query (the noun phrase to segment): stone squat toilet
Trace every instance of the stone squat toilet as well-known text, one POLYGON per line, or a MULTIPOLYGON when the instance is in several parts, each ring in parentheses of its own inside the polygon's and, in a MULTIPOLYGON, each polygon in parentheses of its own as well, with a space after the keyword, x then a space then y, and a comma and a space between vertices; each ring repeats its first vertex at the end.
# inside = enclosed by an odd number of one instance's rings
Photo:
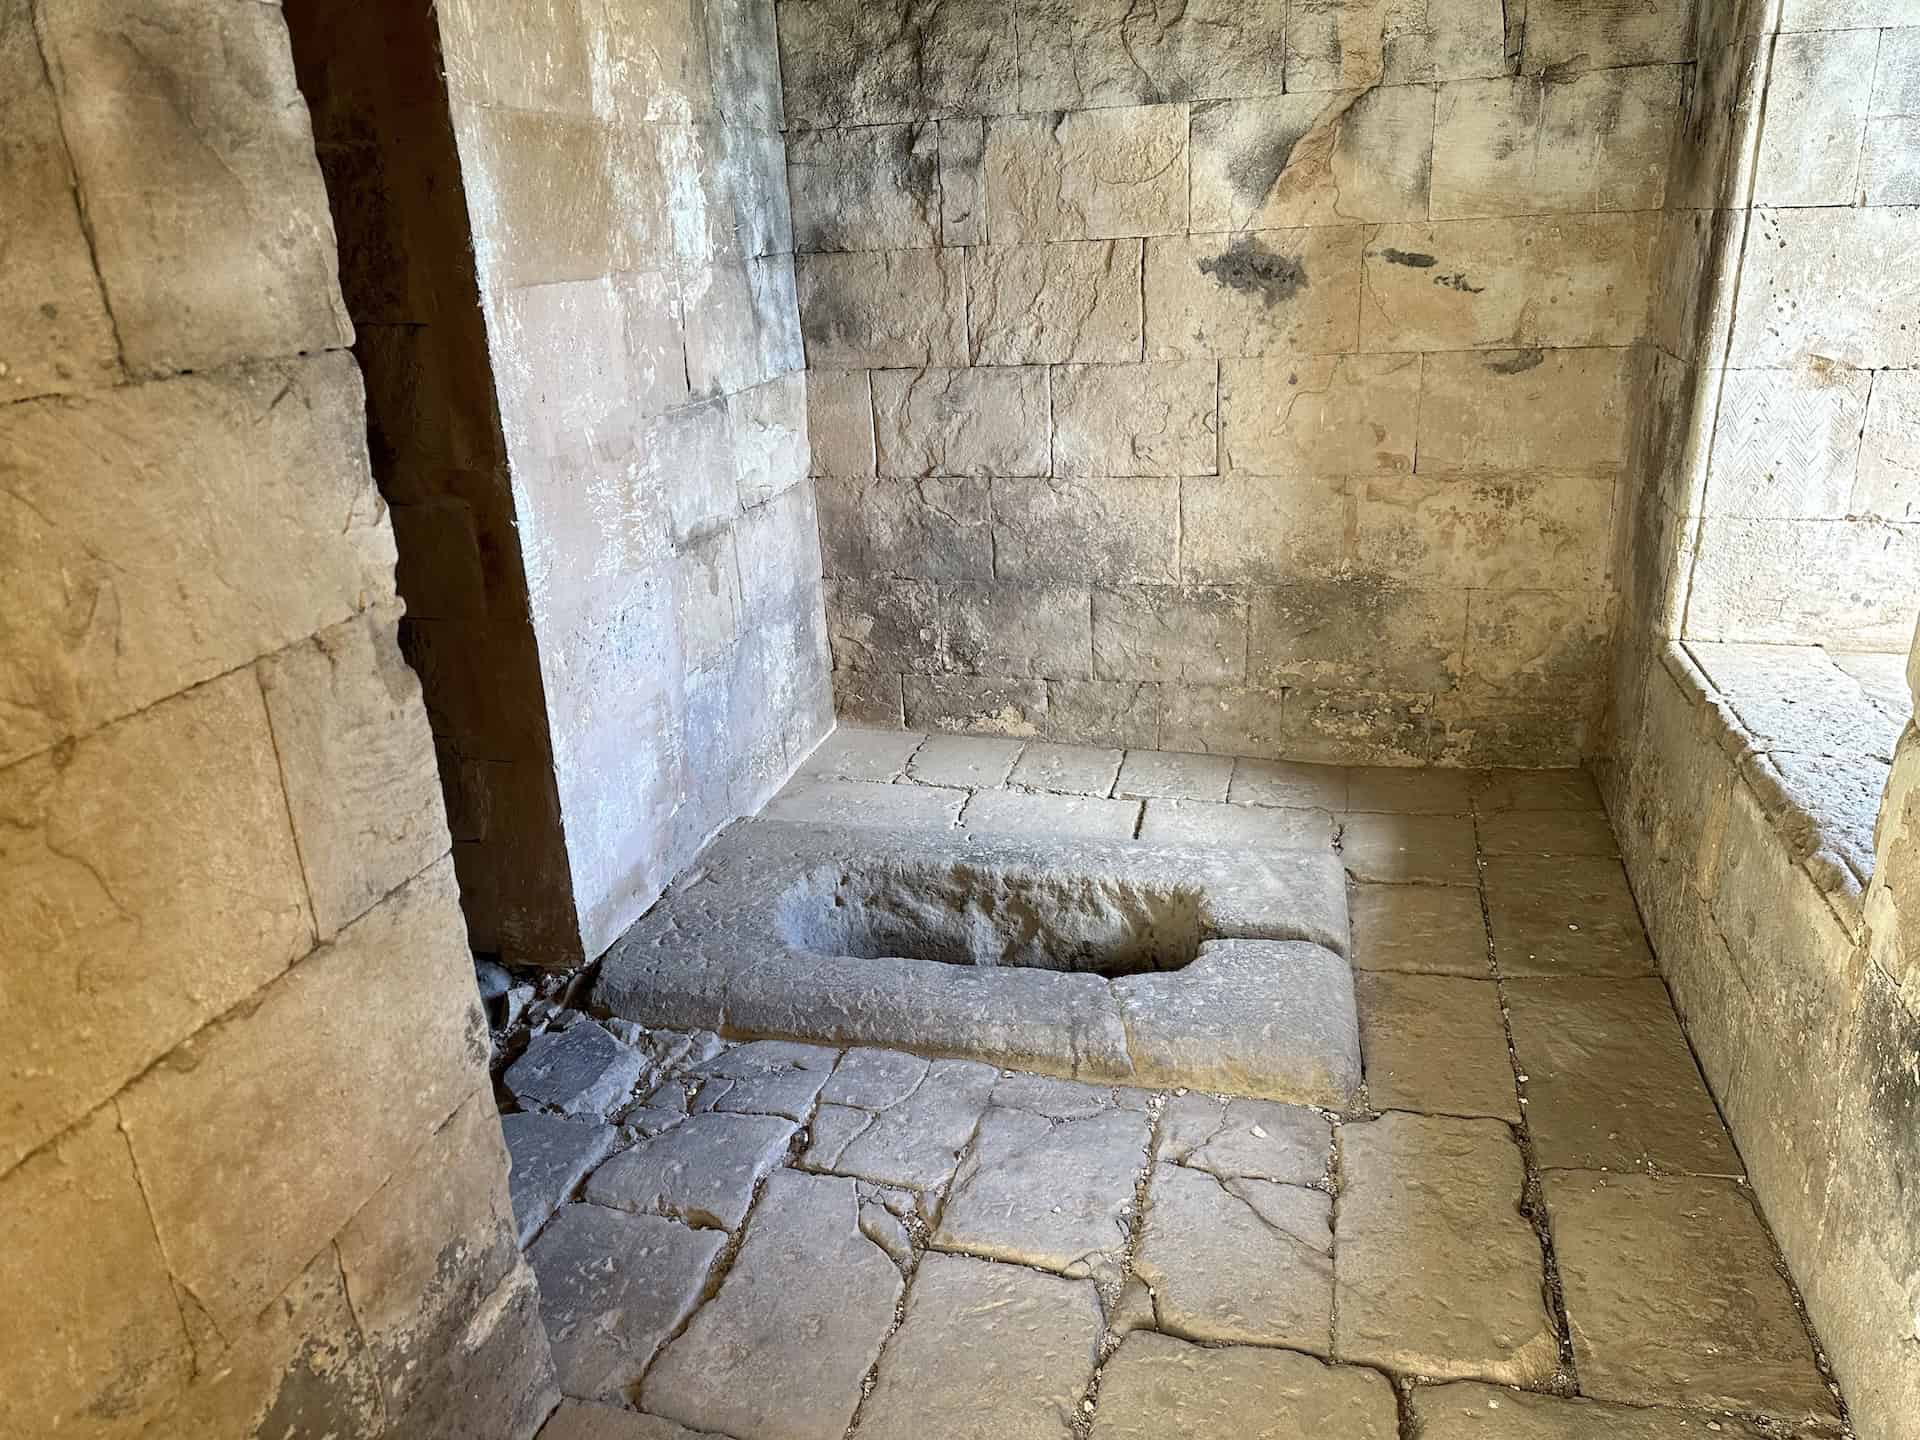
POLYGON ((892 834, 820 824, 737 822, 602 961, 592 999, 617 1015, 654 1025, 713 1029, 729 1035, 890 1047, 1108 1083, 1179 1086, 1343 1109, 1356 1097, 1361 1071, 1343 868, 1332 852, 1275 850, 1226 851, 1071 839, 892 834))

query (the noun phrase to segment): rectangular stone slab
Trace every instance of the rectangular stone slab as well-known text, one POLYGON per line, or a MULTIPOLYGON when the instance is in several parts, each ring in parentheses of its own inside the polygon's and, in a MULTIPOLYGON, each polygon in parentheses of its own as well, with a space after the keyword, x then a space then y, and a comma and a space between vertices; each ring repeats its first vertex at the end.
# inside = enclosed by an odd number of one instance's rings
MULTIPOLYGON (((1341 1107, 1359 1081, 1350 978, 1344 960, 1347 926, 1344 880, 1337 856, 1278 850, 1243 853, 1131 843, 946 833, 926 836, 764 820, 739 824, 722 835, 683 880, 606 955, 595 982, 594 1000, 616 1014, 653 1023, 970 1057, 1060 1075, 1114 1082, 1151 1070, 1154 1082, 1184 1083, 1177 1056, 1205 1050, 1170 1032, 1204 1022, 1192 1039, 1207 1039, 1235 1016, 1184 994, 1190 974, 1199 989, 1219 964, 1157 969, 1175 953, 1227 939, 1279 941, 1240 983, 1282 997, 1332 996, 1327 1022, 1302 1026, 1298 1039, 1303 1064, 1275 1063, 1253 1069, 1233 1087, 1269 1098, 1341 1107), (1066 952, 1119 934, 1139 950, 1128 978, 1114 982, 1088 968, 1070 970, 899 957, 870 947, 901 936, 920 946, 952 946, 972 933, 941 906, 895 886, 882 902, 869 893, 895 876, 934 875, 967 902, 967 925, 1000 924, 1036 963, 1091 964, 1066 952), (1142 1026, 1136 998, 1149 992, 1169 997, 1162 1023, 1142 1026), (862 905, 889 928, 858 932, 862 905), (1131 1053, 1133 1034, 1151 1039, 1152 1057, 1131 1053), (1024 906, 1059 910, 1023 926, 1024 906)), ((1272 1051, 1274 1035, 1252 1037, 1272 1051)))

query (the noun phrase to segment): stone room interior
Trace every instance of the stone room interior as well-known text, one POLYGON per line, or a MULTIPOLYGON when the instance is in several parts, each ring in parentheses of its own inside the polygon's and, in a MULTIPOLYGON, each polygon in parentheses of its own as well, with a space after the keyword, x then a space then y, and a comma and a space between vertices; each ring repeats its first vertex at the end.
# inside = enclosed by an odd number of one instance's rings
POLYGON ((1920 1440, 1920 915, 1920 729, 1920 0, 0 0, 0 1014, 0 1440, 1920 1440))

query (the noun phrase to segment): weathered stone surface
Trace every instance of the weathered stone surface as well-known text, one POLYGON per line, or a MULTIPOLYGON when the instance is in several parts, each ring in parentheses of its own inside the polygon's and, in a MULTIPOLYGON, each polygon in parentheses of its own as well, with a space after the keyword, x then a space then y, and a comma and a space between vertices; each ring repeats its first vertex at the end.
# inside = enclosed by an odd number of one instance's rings
POLYGON ((1911 637, 1911 577, 1920 558, 1920 529, 1871 521, 1766 521, 1708 516, 1701 524, 1689 611, 1689 631, 1704 640, 1737 639, 1791 645, 1819 636, 1866 648, 1897 649, 1911 637), (1844 589, 1810 590, 1801 582, 1807 574, 1848 575, 1844 589))
MULTIPOLYGON (((724 256, 683 287, 686 362, 692 394, 699 395, 731 394, 803 367, 802 311, 796 312, 797 274, 793 256, 777 254, 751 257, 724 256)), ((814 344, 810 331, 806 336, 807 354, 814 344)))
POLYGON ((539 1440, 706 1440, 700 1434, 658 1417, 608 1405, 586 1404, 566 1399, 539 1433, 539 1440))
POLYGON ((1463 1116, 1487 1115, 1518 1123, 1521 1118, 1498 990, 1491 980, 1364 972, 1356 977, 1356 993, 1369 1099, 1374 1108, 1463 1116))
POLYGON ((1140 829, 1140 839, 1150 842, 1218 845, 1236 849, 1246 845, 1286 848, 1322 849, 1333 844, 1334 820, 1328 811, 1228 805, 1198 800, 1160 800, 1148 801, 1140 829))
POLYGON ((895 250, 932 247, 940 242, 940 202, 938 188, 938 127, 930 123, 796 131, 787 140, 788 187, 793 200, 794 247, 798 250, 895 250))
POLYGON ((1278 1345, 1324 1353, 1330 1343, 1333 1293, 1332 1199, 1325 1191, 1255 1179, 1223 1178, 1163 1163, 1153 1168, 1135 1269, 1151 1290, 1157 1328, 1191 1340, 1278 1345))
POLYGON ((1192 477, 1181 482, 1181 568, 1189 584, 1299 584, 1302 576, 1336 575, 1341 568, 1334 559, 1345 547, 1347 500, 1343 480, 1324 477, 1262 477, 1240 474, 1216 478, 1192 477))
POLYGON ((697 1114, 665 1133, 646 1139, 602 1164, 587 1180, 583 1197, 592 1204, 639 1214, 670 1217, 696 1228, 733 1230, 743 1222, 758 1184, 781 1161, 798 1126, 782 1118, 753 1115, 697 1114))
POLYGON ((561 1401, 549 1343, 540 1315, 537 1282, 531 1268, 520 1260, 491 1294, 480 1297, 473 1311, 455 1311, 459 1324, 436 1350, 434 1361, 402 1411, 389 1401, 389 1426, 401 1430, 436 1425, 474 1429, 504 1426, 512 1433, 527 1434, 561 1401))
POLYGON ((1345 1125, 1340 1132, 1343 1178, 1337 1247, 1334 1350, 1335 1356, 1435 1378, 1482 1378, 1515 1385, 1538 1383, 1554 1373, 1559 1345, 1544 1302, 1543 1262, 1539 1242, 1518 1209, 1525 1180, 1519 1152, 1502 1122, 1392 1114, 1370 1123, 1345 1125))
POLYGON ((1398 1432, 1394 1389, 1384 1376, 1366 1370, 1325 1365, 1305 1355, 1254 1347, 1202 1347, 1158 1334, 1137 1332, 1128 1336, 1103 1371, 1101 1393, 1091 1432, 1096 1440, 1156 1440, 1167 1435, 1338 1435, 1356 1440, 1391 1440, 1398 1432))
POLYGON ((1008 1072, 1001 1075, 993 1088, 991 1100, 996 1107, 1022 1110, 1060 1120, 1083 1118, 1116 1109, 1144 1112, 1150 1108, 1148 1092, 1132 1088, 1108 1086, 1024 1072, 1008 1072))
POLYGON ((1036 111, 1177 101, 1216 96, 1279 94, 1284 86, 1285 16, 1216 0, 1200 0, 1177 9, 1145 11, 1119 0, 1044 0, 1021 12, 1019 110, 1036 111))
POLYGON ((511 1159, 510 1190, 519 1243, 526 1245, 541 1226, 571 1195, 578 1182, 609 1153, 619 1135, 614 1126, 536 1113, 502 1114, 500 1122, 511 1159))
POLYGON ((1167 364, 1063 366, 1053 371, 1053 467, 1062 476, 1214 474, 1217 470, 1217 407, 1215 366, 1203 360, 1167 364))
POLYGON ((1111 986, 1125 1018, 1129 1050, 1139 1084, 1175 1083, 1344 1109, 1358 1087, 1361 1073, 1351 970, 1341 956, 1310 943, 1213 939, 1201 945, 1200 958, 1180 972, 1126 976, 1111 986))
POLYGON ((1434 146, 1434 98, 1425 88, 1412 86, 1218 101, 1193 107, 1191 230, 1213 232, 1371 221, 1389 222, 1427 219, 1429 174, 1434 146))
POLYGON ((1874 374, 1862 433, 1850 513, 1875 515, 1888 520, 1912 520, 1920 516, 1920 371, 1881 371, 1874 374))
POLYGON ((959 808, 966 799, 964 792, 921 786, 892 786, 882 789, 865 782, 831 779, 797 780, 773 799, 763 812, 766 819, 863 826, 947 829, 953 826, 959 808))
POLYGON ((1358 881, 1399 884, 1411 883, 1472 886, 1478 879, 1473 821, 1464 817, 1397 814, 1350 813, 1342 819, 1341 844, 1345 866, 1358 881))
MULTIPOLYGON (((1172 479, 1104 475, 1096 479, 996 479, 992 482, 993 572, 1000 578, 1038 584, 1077 581, 1130 587, 1172 581, 1177 573, 1179 481, 1172 479)), ((1126 597, 1139 592, 1127 588, 1116 593, 1126 597)))
POLYGON ((1248 1178, 1296 1186, 1318 1184, 1325 1179, 1329 1165, 1332 1132, 1327 1121, 1309 1109, 1256 1100, 1227 1099, 1190 1091, 1168 1100, 1157 1142, 1157 1155, 1163 1161, 1206 1172, 1221 1180, 1248 1178))
POLYGON ((1620 863, 1611 859, 1567 857, 1493 857, 1486 864, 1486 895, 1495 959, 1506 976, 1577 974, 1628 976, 1652 974, 1652 958, 1636 906, 1620 863))
POLYGON ((779 42, 789 125, 867 124, 938 117, 1005 113, 1018 108, 1014 14, 989 0, 963 0, 920 11, 891 12, 852 0, 796 0, 778 7, 779 42))
POLYGON ((1228 470, 1263 475, 1411 473, 1415 448, 1415 422, 1420 413, 1422 356, 1331 355, 1222 361, 1220 391, 1223 465, 1228 470))
POLYGON ((1318 808, 1339 812, 1346 808, 1348 788, 1347 771, 1342 767, 1244 759, 1235 762, 1228 798, 1234 804, 1295 808, 1318 808))
POLYGON ((1670 5, 1624 8, 1578 0, 1554 0, 1527 15, 1521 70, 1530 74, 1556 67, 1576 71, 1617 66, 1690 60, 1694 57, 1692 13, 1687 7, 1670 5))
POLYGON ((960 1164, 932 1246, 1050 1270, 1072 1277, 1118 1278, 1138 1178, 1146 1165, 1150 1126, 1142 1114, 1111 1109, 1057 1122, 1026 1111, 993 1107, 982 1116, 972 1149, 960 1164))
POLYGON ((959 583, 940 589, 939 611, 950 661, 954 668, 990 676, 1083 676, 1088 673, 1090 657, 1090 597, 1086 589, 1070 585, 988 584, 959 583))
POLYGON ((1330 226, 1311 229, 1271 230, 1148 239, 1144 264, 1147 357, 1152 360, 1237 356, 1326 354, 1357 349, 1362 252, 1370 232, 1359 226, 1330 226))
POLYGON ((870 476, 877 473, 869 378, 865 370, 809 369, 806 378, 810 471, 817 476, 870 476))
POLYGON ((1043 475, 1049 472, 1048 371, 1042 367, 994 367, 876 371, 872 378, 880 474, 897 477, 944 475, 1043 475))
POLYGON ((803 1123, 839 1056, 834 1049, 783 1041, 758 1041, 723 1052, 689 1072, 703 1083, 693 1106, 696 1111, 776 1116, 803 1123))
POLYGON ((1547 854, 1610 857, 1618 854, 1609 820, 1602 811, 1518 811, 1480 816, 1476 824, 1482 853, 1493 855, 1547 854))
POLYGON ((1856 202, 1863 137, 1868 127, 1869 102, 1875 88, 1873 76, 1880 44, 1873 30, 1855 30, 1783 35, 1773 48, 1766 85, 1765 112, 1753 177, 1752 204, 1767 206, 1846 206, 1856 202))
POLYGON ((1858 368, 1911 368, 1920 364, 1920 333, 1901 329, 1894 316, 1907 311, 1920 287, 1910 262, 1920 241, 1920 209, 1891 207, 1843 209, 1811 208, 1754 211, 1748 264, 1741 270, 1740 299, 1726 361, 1731 367, 1792 366, 1816 357, 1858 368), (1874 294, 1874 304, 1814 303, 1814 297, 1874 294))
POLYGON ((1473 777, 1465 771, 1423 767, 1357 766, 1348 770, 1349 787, 1346 809, 1359 812, 1447 815, 1466 814, 1472 807, 1473 777))
POLYGON ((1422 465, 1441 473, 1551 468, 1589 471, 1622 463, 1627 452, 1631 351, 1614 349, 1521 349, 1423 356, 1418 447, 1422 465))
MULTIPOLYGON (((1422 1433, 1436 1440, 1464 1440, 1477 1436, 1487 1440, 1630 1440, 1684 1440, 1700 1422, 1697 1416, 1679 1412, 1614 1405, 1583 1399, 1570 1399, 1469 1382, 1418 1387, 1410 1392, 1410 1406, 1422 1433)), ((1710 1422, 1733 1440, 1759 1440, 1762 1429, 1723 1413, 1710 1422)))
POLYGON ((908 764, 908 775, 920 784, 958 786, 969 788, 995 788, 1005 783, 1023 748, 1020 742, 983 737, 934 736, 929 738, 913 755, 908 764))
POLYGON ((903 1280, 891 1259, 859 1230, 854 1180, 780 1170, 769 1180, 765 1199, 717 1295, 705 1305, 645 1377, 639 1400, 646 1409, 687 1425, 753 1440, 840 1440, 852 1418, 863 1383, 891 1327, 903 1280))
POLYGON ((832 732, 801 767, 800 776, 890 783, 904 775, 908 759, 927 737, 915 732, 870 728, 843 723, 832 732))
POLYGON ((171 1271, 223 1335, 236 1336, 484 1077, 488 1046, 450 862, 442 861, 397 891, 265 990, 245 1023, 212 1026, 198 1033, 123 1092, 118 1103, 171 1271), (289 1090, 287 1075, 326 1076, 329 1083, 289 1090), (261 1093, 283 1097, 275 1107, 256 1103, 261 1093))
POLYGON ((1131 751, 1122 765, 1115 794, 1144 798, 1181 798, 1212 801, 1225 801, 1235 762, 1230 757, 1157 751, 1131 751))
POLYGON ((974 246, 985 242, 986 210, 983 171, 985 144, 985 122, 975 119, 946 119, 939 122, 938 150, 941 244, 948 246, 974 246))
POLYGON ((951 1255, 928 1254, 918 1268, 900 1327, 882 1352, 877 1381, 864 1402, 853 1435, 861 1440, 914 1440, 930 1430, 956 1440, 1063 1440, 1071 1434, 1078 1403, 1094 1374, 1103 1320, 1093 1283, 1041 1275, 1029 1269, 951 1255))
MULTIPOLYGON (((824 480, 819 483, 821 546, 828 573, 838 576, 901 577, 934 580, 985 580, 993 577, 995 564, 994 535, 990 520, 989 481, 963 477, 922 477, 908 480, 824 480)), ((909 650, 899 657, 902 664, 923 662, 924 656, 909 650)))
POLYGON ((1159 743, 1160 685, 1140 682, 1052 681, 1047 685, 1049 733, 1058 738, 1091 745, 1150 746, 1159 743))
POLYGON ((1599 791, 1591 774, 1584 769, 1508 770, 1485 771, 1475 779, 1474 808, 1483 815, 1506 811, 1597 811, 1603 808, 1599 791))
POLYGON ((1115 108, 996 118, 987 122, 984 177, 991 234, 997 243, 1098 239, 1180 233, 1187 227, 1187 110, 1181 105, 1115 108))
POLYGON ((538 1280, 541 1312, 551 1344, 562 1392, 580 1398, 622 1399, 700 1300, 709 1269, 727 1239, 721 1231, 697 1231, 659 1217, 631 1215, 589 1203, 563 1206, 533 1245, 528 1257, 538 1280))
POLYGON ((1442 350, 1544 346, 1621 346, 1638 339, 1644 325, 1658 220, 1652 211, 1631 213, 1457 221, 1385 227, 1366 233, 1365 286, 1369 302, 1360 318, 1360 349, 1371 351, 1442 350))
POLYGON ((969 251, 967 261, 969 347, 973 364, 996 365, 1077 362, 1122 363, 1139 359, 1142 346, 1141 243, 1134 239, 1019 245, 981 245, 969 251))
POLYGON ((608 1116, 627 1100, 647 1069, 647 1057, 614 1039, 603 1027, 585 1020, 562 1031, 551 1030, 534 1037, 524 1054, 506 1071, 502 1083, 519 1102, 568 1115, 608 1116))
POLYGON ((1254 682, 1308 684, 1336 690, 1426 691, 1452 689, 1465 666, 1460 641, 1469 608, 1464 593, 1403 587, 1396 579, 1351 573, 1332 580, 1311 580, 1256 592, 1250 606, 1248 672, 1254 682))
POLYGON ((863 253, 801 255, 795 261, 799 311, 808 364, 832 367, 963 365, 966 359, 964 270, 961 254, 943 249, 863 253))
MULTIPOLYGON (((1352 559, 1362 569, 1401 576, 1410 584, 1524 589, 1574 584, 1598 588, 1604 583, 1612 543, 1617 467, 1608 463, 1582 473, 1560 474, 1490 469, 1479 473, 1363 478, 1353 484, 1352 559)), ((1482 442, 1457 431, 1455 436, 1476 447, 1482 442)))
MULTIPOLYGON (((1133 585, 1117 589, 1096 589, 1092 596, 1093 658, 1095 674, 1111 679, 1185 681, 1215 683, 1244 681, 1248 624, 1247 605, 1243 592, 1223 588, 1162 585, 1133 585)), ((1170 492, 1178 488, 1177 482, 1165 482, 1170 492)))
POLYGON ((930 1061, 886 1051, 856 1050, 848 1052, 822 1096, 822 1105, 803 1162, 807 1167, 920 1190, 942 1186, 950 1179, 992 1089, 995 1073, 990 1067, 967 1061, 930 1061))
POLYGON ((1011 786, 1046 792, 1103 797, 1111 795, 1122 760, 1122 750, 1098 747, 1034 742, 1026 745, 1008 780, 1011 786))
POLYGON ((962 814, 962 827, 982 834, 1080 836, 1117 840, 1131 840, 1138 832, 1141 806, 1138 801, 1096 797, 1008 791, 977 794, 962 814))
POLYGON ((1487 932, 1477 889, 1467 886, 1359 884, 1348 895, 1353 935, 1353 961, 1355 969, 1485 977, 1490 974, 1487 932))
POLYGON ((740 505, 747 507, 761 506, 805 480, 809 472, 805 377, 797 371, 728 395, 726 403, 740 505))
POLYGON ((903 701, 907 724, 945 732, 1035 737, 1047 733, 1050 686, 1046 681, 1023 678, 932 675, 905 675, 902 680, 903 701))
POLYGON ((173 0, 131 29, 118 7, 107 3, 76 3, 44 17, 42 37, 66 141, 89 216, 90 237, 128 368, 145 376, 214 368, 236 360, 345 347, 353 336, 338 284, 335 239, 306 108, 296 84, 286 27, 277 7, 235 9, 216 0, 173 0), (142 83, 140 76, 166 76, 165 84, 142 83))
POLYGON ((1573 1173, 1548 1179, 1547 1200, 1581 1388, 1598 1398, 1638 1404, 1674 1404, 1774 1416, 1792 1423, 1833 1419, 1836 1405, 1814 1364, 1812 1349, 1786 1283, 1775 1267, 1772 1246, 1742 1187, 1727 1180, 1573 1173))
POLYGON ((1509 979, 1505 989, 1518 1064, 1527 1076, 1530 1130, 1538 1163, 1548 1168, 1675 1171, 1738 1176, 1742 1169, 1676 1019, 1664 985, 1658 979, 1568 979, 1509 979))

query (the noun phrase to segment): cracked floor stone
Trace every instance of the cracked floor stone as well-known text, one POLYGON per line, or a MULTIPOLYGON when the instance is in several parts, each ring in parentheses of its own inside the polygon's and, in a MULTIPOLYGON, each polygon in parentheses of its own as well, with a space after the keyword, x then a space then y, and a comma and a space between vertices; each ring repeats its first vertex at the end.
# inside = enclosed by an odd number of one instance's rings
POLYGON ((1399 1428, 1394 1388, 1378 1372, 1328 1365, 1305 1355, 1252 1347, 1203 1347, 1158 1334, 1136 1332, 1129 1335, 1103 1369, 1099 1402, 1091 1432, 1093 1440, 1162 1440, 1174 1436, 1264 1437, 1339 1440, 1395 1440, 1399 1428))
POLYGON ((798 1127, 794 1122, 772 1116, 707 1114, 693 1116, 671 1130, 642 1141, 601 1165, 588 1179, 582 1195, 592 1203, 633 1213, 669 1216, 698 1227, 733 1230, 745 1219, 756 1185, 779 1163, 798 1127))
POLYGON ((520 1242, 523 1246, 570 1195, 581 1179, 610 1152, 620 1135, 613 1126, 536 1113, 518 1113, 501 1116, 502 1129, 510 1157, 509 1190, 520 1242))
POLYGON ((1707 1429, 1721 1440, 1764 1440, 1767 1432, 1734 1416, 1721 1414, 1705 1425, 1697 1414, 1543 1395, 1475 1382, 1457 1382, 1445 1385, 1416 1387, 1410 1391, 1408 1403, 1420 1440, 1684 1440, 1707 1429))
POLYGON ((1272 1102, 1189 1093, 1170 1097, 1162 1116, 1159 1149, 1160 1158, 1223 1178, 1249 1178, 1309 1186, 1326 1178, 1333 1144, 1331 1122, 1311 1109, 1272 1102))
POLYGON ((649 1068, 648 1057, 621 1043, 600 1025, 584 1019, 563 1030, 549 1030, 533 1038, 524 1053, 505 1071, 504 1086, 522 1106, 542 1108, 568 1115, 607 1116, 631 1094, 649 1068))
POLYGON ((922 1190, 943 1186, 950 1180, 998 1075, 992 1067, 969 1061, 929 1061, 869 1050, 849 1052, 822 1098, 802 1164, 809 1168, 922 1190))

